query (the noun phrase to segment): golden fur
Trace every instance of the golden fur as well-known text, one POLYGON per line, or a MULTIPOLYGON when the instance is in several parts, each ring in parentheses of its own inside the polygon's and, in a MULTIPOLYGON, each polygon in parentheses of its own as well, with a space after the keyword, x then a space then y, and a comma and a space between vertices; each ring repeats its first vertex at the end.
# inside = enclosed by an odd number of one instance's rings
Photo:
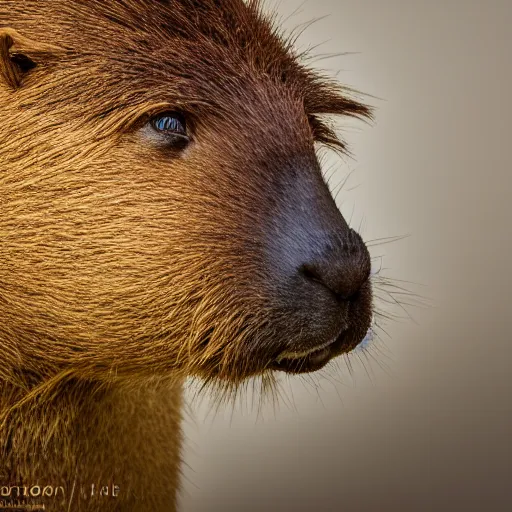
POLYGON ((67 510, 71 490, 82 484, 120 484, 119 498, 75 499, 69 511, 173 511, 178 480, 182 380, 190 374, 231 387, 265 371, 269 344, 275 335, 298 328, 285 308, 270 307, 273 291, 261 246, 269 223, 267 211, 277 211, 290 198, 280 192, 277 169, 289 169, 291 160, 319 171, 309 180, 313 187, 323 187, 314 147, 316 141, 345 151, 345 146, 321 119, 323 113, 368 117, 371 111, 346 90, 302 66, 289 40, 280 35, 255 0, 245 4, 240 0, 91 0, 3 0, 0 4, 0 358, 0 482, 66 486, 66 504, 46 499, 47 510, 67 510), (177 109, 188 113, 197 149, 187 158, 169 155, 141 141, 139 128, 156 112, 177 109))

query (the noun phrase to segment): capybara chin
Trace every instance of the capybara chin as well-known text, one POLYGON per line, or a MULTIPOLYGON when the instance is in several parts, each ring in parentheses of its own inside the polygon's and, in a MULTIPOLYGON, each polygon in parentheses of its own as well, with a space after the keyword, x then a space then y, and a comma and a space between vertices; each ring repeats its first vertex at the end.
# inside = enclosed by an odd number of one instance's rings
POLYGON ((173 511, 179 479, 181 390, 184 378, 191 375, 220 386, 236 386, 249 377, 317 371, 334 357, 357 346, 369 330, 372 308, 369 253, 360 236, 345 222, 323 178, 316 153, 319 144, 346 151, 327 121, 331 115, 371 118, 371 110, 343 88, 307 68, 256 1, 228 0, 2 0, 0 7, 0 385, 0 485, 10 486, 1 499, 31 496, 50 511, 173 511))

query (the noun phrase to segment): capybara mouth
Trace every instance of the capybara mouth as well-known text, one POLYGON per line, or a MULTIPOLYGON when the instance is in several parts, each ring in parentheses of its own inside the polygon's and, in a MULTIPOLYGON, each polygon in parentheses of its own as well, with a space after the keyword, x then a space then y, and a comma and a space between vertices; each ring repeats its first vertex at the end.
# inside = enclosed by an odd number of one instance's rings
POLYGON ((338 339, 327 346, 314 350, 305 355, 295 356, 290 355, 286 357, 280 356, 270 365, 273 370, 278 370, 293 374, 315 372, 323 367, 332 359, 334 350, 336 345, 340 346, 343 342, 338 339))
POLYGON ((321 345, 308 351, 297 353, 289 352, 284 352, 275 359, 269 367, 273 370, 278 370, 293 374, 308 373, 318 371, 334 358, 344 353, 349 352, 365 341, 371 335, 372 329, 370 326, 365 337, 361 339, 354 339, 354 333, 349 330, 341 332, 337 338, 329 343, 321 345))

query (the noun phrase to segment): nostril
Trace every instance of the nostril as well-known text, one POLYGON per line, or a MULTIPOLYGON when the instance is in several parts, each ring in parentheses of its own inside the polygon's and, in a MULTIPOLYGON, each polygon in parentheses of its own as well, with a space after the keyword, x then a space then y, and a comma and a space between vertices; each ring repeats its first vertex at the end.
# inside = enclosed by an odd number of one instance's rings
POLYGON ((316 282, 320 284, 331 291, 335 295, 338 300, 345 301, 352 300, 356 298, 359 293, 359 290, 343 290, 335 289, 329 285, 329 281, 328 276, 323 277, 321 271, 315 265, 311 264, 303 264, 299 269, 299 273, 301 273, 307 280, 316 282))
POLYGON ((309 283, 310 290, 314 282, 320 294, 321 290, 317 284, 322 284, 326 294, 328 290, 339 302, 356 301, 361 293, 366 289, 365 284, 371 273, 371 261, 369 252, 361 237, 354 231, 350 231, 342 237, 338 235, 326 236, 320 234, 311 241, 311 258, 304 261, 295 269, 303 278, 303 283, 309 283))
POLYGON ((353 292, 345 293, 334 292, 337 298, 342 301, 356 301, 360 293, 359 289, 353 292))
POLYGON ((305 277, 310 280, 319 282, 324 285, 325 285, 318 271, 317 271, 313 265, 307 264, 303 264, 299 269, 299 273, 300 273, 305 277))
POLYGON ((325 289, 330 291, 339 301, 354 301, 358 299, 362 288, 367 279, 363 266, 355 262, 339 259, 334 263, 324 262, 303 264, 298 268, 298 272, 309 282, 315 282, 321 284, 325 289))

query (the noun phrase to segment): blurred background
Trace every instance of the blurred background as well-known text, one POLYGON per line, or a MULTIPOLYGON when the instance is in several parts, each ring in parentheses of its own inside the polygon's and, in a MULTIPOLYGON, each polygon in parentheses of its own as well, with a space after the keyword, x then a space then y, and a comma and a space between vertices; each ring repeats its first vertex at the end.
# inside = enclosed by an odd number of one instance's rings
POLYGON ((208 398, 196 399, 188 392, 190 411, 185 422, 184 479, 180 510, 185 512, 420 511, 512 511, 512 469, 511 330, 508 324, 512 314, 510 260, 512 249, 511 209, 512 83, 512 3, 508 0, 428 0, 271 0, 266 7, 276 9, 286 30, 305 29, 298 41, 299 50, 315 46, 313 65, 346 84, 376 97, 366 100, 377 108, 374 126, 342 120, 339 131, 350 143, 354 159, 329 156, 323 164, 334 194, 350 175, 336 199, 342 211, 369 244, 379 275, 376 307, 395 319, 379 318, 378 340, 346 359, 340 358, 319 375, 307 377, 279 376, 282 396, 275 408, 269 402, 258 408, 259 396, 248 396, 239 404, 214 411, 208 398), (384 245, 377 240, 405 236, 384 245), (399 286, 416 295, 399 294, 399 286), (326 15, 308 27, 303 24, 326 15), (353 53, 327 57, 340 51, 353 53))

